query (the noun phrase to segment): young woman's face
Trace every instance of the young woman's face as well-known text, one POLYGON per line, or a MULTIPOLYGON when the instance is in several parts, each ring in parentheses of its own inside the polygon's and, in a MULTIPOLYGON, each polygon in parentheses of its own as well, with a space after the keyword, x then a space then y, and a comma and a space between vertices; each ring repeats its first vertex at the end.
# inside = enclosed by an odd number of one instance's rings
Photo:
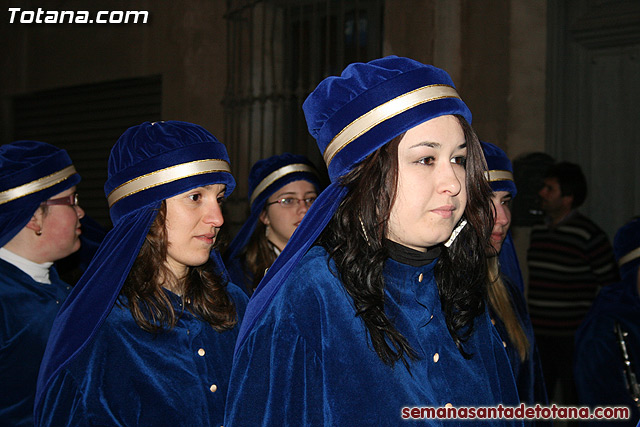
POLYGON ((504 191, 493 192, 491 200, 495 208, 494 215, 494 225, 490 239, 491 245, 497 254, 500 252, 502 245, 505 239, 511 223, 511 215, 510 204, 512 197, 510 192, 504 191))
MULTIPOLYGON (((77 251, 81 245, 79 238, 81 231, 80 219, 85 215, 84 211, 80 206, 66 205, 51 205, 46 207, 46 215, 42 209, 38 209, 33 217, 38 217, 41 222, 41 235, 39 241, 41 243, 37 249, 42 255, 41 259, 51 262, 61 259, 77 251)), ((76 187, 74 186, 50 198, 57 199, 67 197, 76 192, 76 187)))
POLYGON ((280 250, 282 250, 310 207, 310 202, 317 197, 317 191, 313 184, 304 180, 298 180, 290 183, 284 186, 275 193, 268 199, 266 209, 260 214, 260 219, 267 227, 267 238, 280 250), (285 198, 290 200, 284 202, 285 198))
POLYGON ((221 204, 223 200, 226 187, 224 184, 216 184, 196 188, 166 200, 166 225, 168 244, 166 263, 171 271, 178 277, 182 277, 186 272, 187 267, 194 267, 204 264, 208 259, 219 231, 224 221, 221 209, 221 204))
POLYGON ((395 201, 392 207, 388 224, 388 239, 414 249, 422 251, 429 247, 445 241, 449 238, 454 227, 461 217, 466 206, 465 167, 467 152, 465 137, 461 126, 456 116, 446 115, 427 121, 407 131, 398 146, 398 181, 395 201))

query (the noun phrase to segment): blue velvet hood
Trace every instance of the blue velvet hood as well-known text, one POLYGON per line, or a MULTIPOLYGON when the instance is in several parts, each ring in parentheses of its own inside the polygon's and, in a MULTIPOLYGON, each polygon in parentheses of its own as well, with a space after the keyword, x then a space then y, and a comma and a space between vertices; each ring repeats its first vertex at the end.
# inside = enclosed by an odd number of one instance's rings
POLYGON ((269 197, 289 183, 301 180, 310 182, 320 193, 320 185, 318 173, 312 162, 304 156, 287 153, 279 154, 257 161, 250 169, 248 198, 250 205, 250 215, 241 228, 229 246, 225 254, 225 259, 229 262, 239 255, 248 242, 255 229, 260 214, 263 210, 269 197))
POLYGON ((366 63, 354 63, 346 67, 340 76, 329 77, 322 81, 303 103, 303 108, 310 133, 316 140, 327 166, 331 183, 321 194, 305 215, 304 219, 261 282, 249 303, 236 345, 237 350, 270 303, 293 268, 322 232, 347 193, 347 188, 340 184, 340 179, 368 156, 397 136, 422 123, 442 115, 461 115, 471 124, 471 112, 458 95, 451 79, 444 70, 403 57, 389 56, 366 63))
POLYGON ((65 191, 80 182, 80 176, 76 171, 69 156, 66 151, 43 142, 24 140, 0 146, 0 248, 8 242, 26 225, 42 202, 61 192, 65 191))
POLYGON ((197 187, 214 184, 226 184, 226 197, 234 190, 235 182, 230 172, 229 160, 225 146, 210 133, 198 125, 177 121, 147 122, 126 130, 113 147, 109 160, 108 179, 104 186, 114 227, 106 236, 89 266, 69 297, 62 306, 53 326, 39 374, 36 396, 35 414, 37 419, 41 399, 50 382, 62 368, 72 360, 91 340, 109 314, 163 200, 197 187))

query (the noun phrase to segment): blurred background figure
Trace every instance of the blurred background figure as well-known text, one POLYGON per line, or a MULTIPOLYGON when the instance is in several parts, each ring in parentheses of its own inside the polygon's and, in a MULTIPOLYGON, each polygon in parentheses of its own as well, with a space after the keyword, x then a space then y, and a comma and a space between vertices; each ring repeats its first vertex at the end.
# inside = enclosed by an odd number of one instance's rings
POLYGON ((17 141, 0 147, 0 426, 33 426, 33 408, 38 372, 53 321, 71 287, 60 279, 53 263, 80 249, 81 220, 85 213, 78 204, 76 187, 80 179, 66 151, 46 143, 34 141, 17 141))
POLYGON ((512 164, 504 151, 493 144, 481 142, 488 168, 488 180, 493 192, 492 199, 494 210, 494 224, 490 240, 492 249, 488 255, 488 270, 489 276, 488 291, 492 320, 504 342, 508 357, 517 383, 520 400, 528 405, 548 403, 547 396, 542 369, 533 331, 521 285, 516 280, 522 279, 519 274, 513 275, 519 271, 518 261, 512 246, 504 247, 503 243, 512 240, 509 231, 511 223, 511 202, 518 192, 514 181, 512 164), (511 274, 505 273, 506 267, 511 274))
POLYGON ((283 249, 319 193, 320 187, 318 174, 313 164, 304 156, 285 153, 260 160, 252 166, 249 177, 249 191, 250 215, 224 254, 231 281, 251 295, 268 269, 283 249))
POLYGON ((544 224, 533 225, 528 252, 529 281, 528 300, 531 319, 539 348, 547 389, 551 401, 566 404, 576 404, 576 395, 573 374, 574 334, 588 311, 600 287, 607 285, 618 280, 618 270, 610 243, 604 231, 591 220, 577 210, 587 197, 587 183, 581 169, 576 163, 560 162, 550 167, 545 175, 543 188, 539 191, 541 207, 546 216, 544 224), (562 394, 556 396, 556 388, 559 382, 562 394))
POLYGON ((97 253, 55 320, 40 371, 35 406, 36 426, 110 425, 181 426, 221 425, 235 341, 248 298, 239 288, 225 280, 224 266, 214 264, 219 257, 212 257, 223 220, 221 205, 235 187, 225 146, 201 126, 184 122, 168 121, 142 124, 128 129, 113 147, 109 162, 109 176, 105 189, 114 226, 104 239, 97 253))
POLYGON ((599 406, 629 406, 632 416, 625 422, 598 422, 598 425, 621 425, 636 426, 640 418, 640 285, 640 217, 636 217, 619 229, 614 238, 614 252, 620 268, 621 282, 603 288, 598 295, 592 308, 576 333, 576 350, 574 372, 580 405, 599 406))

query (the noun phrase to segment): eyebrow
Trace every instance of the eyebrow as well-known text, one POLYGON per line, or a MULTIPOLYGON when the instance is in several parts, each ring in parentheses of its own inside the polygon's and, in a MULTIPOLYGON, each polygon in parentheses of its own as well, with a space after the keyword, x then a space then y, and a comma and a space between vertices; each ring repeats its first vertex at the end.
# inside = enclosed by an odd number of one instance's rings
MULTIPOLYGON (((280 198, 284 196, 291 195, 297 195, 297 192, 293 191, 290 191, 288 192, 281 193, 276 197, 280 198)), ((313 193, 317 194, 317 191, 315 190, 304 191, 303 195, 307 195, 311 193, 313 193)))
MULTIPOLYGON (((438 149, 442 147, 442 144, 437 142, 423 141, 425 142, 420 142, 413 145, 409 148, 411 149, 425 146, 431 148, 438 149)), ((466 140, 463 144, 459 145, 456 149, 462 149, 467 147, 467 145, 466 140)))

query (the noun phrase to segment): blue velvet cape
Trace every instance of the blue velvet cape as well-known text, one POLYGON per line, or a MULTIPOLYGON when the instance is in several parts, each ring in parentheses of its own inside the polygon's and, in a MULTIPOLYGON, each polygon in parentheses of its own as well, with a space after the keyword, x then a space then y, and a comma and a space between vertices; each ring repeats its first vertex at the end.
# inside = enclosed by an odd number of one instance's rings
POLYGON ((70 286, 60 280, 54 268, 49 269, 51 284, 38 283, 17 267, 0 259, 0 426, 33 426, 33 409, 38 373, 39 369, 53 321, 62 303, 68 295, 70 286))
MULTIPOLYGON (((474 356, 466 361, 456 347, 446 327, 433 270, 436 261, 424 267, 411 267, 389 259, 385 264, 386 298, 386 313, 420 356, 420 360, 410 362, 410 372, 398 361, 393 368, 382 362, 374 351, 362 321, 356 317, 352 300, 327 265, 328 255, 322 247, 314 246, 303 258, 286 280, 244 341, 238 346, 231 376, 224 426, 248 426, 271 425, 311 426, 406 425, 400 414, 404 406, 485 405, 517 405, 519 401, 514 378, 501 340, 491 323, 487 312, 476 319, 474 332, 464 348, 474 356)), ((512 425, 521 425, 521 421, 514 421, 512 425)))
POLYGON ((575 347, 574 375, 580 404, 591 406, 613 405, 618 406, 627 406, 631 408, 631 418, 625 423, 610 421, 599 421, 597 426, 636 426, 640 418, 640 412, 633 402, 625 384, 622 353, 614 331, 614 324, 617 320, 624 331, 628 332, 626 339, 626 345, 636 376, 640 381, 640 300, 636 287, 636 274, 628 274, 622 282, 604 287, 597 296, 590 311, 576 333, 575 347))
POLYGON ((505 348, 517 383, 520 400, 529 406, 533 406, 537 403, 544 405, 548 405, 548 400, 540 358, 526 304, 525 298, 518 285, 514 284, 509 277, 503 275, 502 278, 509 295, 516 316, 523 329, 527 338, 531 344, 530 352, 526 360, 522 361, 516 348, 512 343, 508 335, 506 327, 502 321, 495 313, 491 313, 494 320, 496 329, 506 344, 505 348))
MULTIPOLYGON (((55 376, 43 399, 39 425, 46 426, 109 425, 126 426, 222 426, 225 402, 235 343, 239 328, 239 324, 232 329, 221 333, 217 332, 207 323, 183 310, 181 298, 166 290, 177 313, 183 312, 175 328, 155 335, 141 329, 135 322, 128 308, 116 304, 91 343, 83 348, 80 353, 55 376)), ((229 283, 226 289, 235 304, 239 323, 246 309, 247 297, 237 286, 229 283)))

